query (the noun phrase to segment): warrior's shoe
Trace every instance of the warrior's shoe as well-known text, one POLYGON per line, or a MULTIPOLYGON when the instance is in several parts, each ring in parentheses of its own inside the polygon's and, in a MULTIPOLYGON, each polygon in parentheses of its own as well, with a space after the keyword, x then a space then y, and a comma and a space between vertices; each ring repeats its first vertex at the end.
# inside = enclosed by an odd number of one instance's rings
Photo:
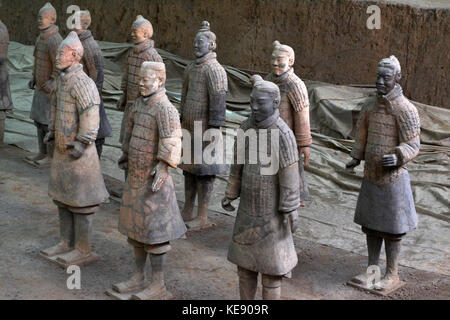
POLYGON ((394 290, 398 287, 400 286, 401 282, 399 278, 398 274, 388 274, 383 277, 383 278, 376 289, 380 291, 387 292, 393 291, 394 290))
POLYGON ((351 281, 357 284, 359 284, 367 287, 368 276, 367 272, 364 272, 352 278, 351 281))
POLYGON ((215 224, 209 221, 208 222, 208 217, 201 216, 189 221, 185 222, 186 226, 188 229, 188 231, 197 231, 209 228, 215 226, 215 224))
POLYGON ((47 249, 43 250, 40 251, 41 254, 47 257, 53 257, 53 256, 69 252, 69 251, 73 250, 73 247, 71 247, 65 242, 61 241, 61 242, 54 246, 47 249))
POLYGON ((166 289, 165 285, 163 281, 159 281, 157 282, 153 282, 144 290, 138 293, 131 296, 132 301, 133 300, 152 300, 163 299, 167 297, 168 293, 166 289))
POLYGON ((52 159, 48 156, 45 157, 45 158, 38 160, 34 161, 35 164, 42 167, 46 166, 50 166, 51 164, 52 159))
POLYGON ((116 284, 112 285, 112 289, 117 292, 121 293, 125 293, 138 292, 144 290, 148 285, 148 283, 145 274, 135 273, 129 280, 116 284))
POLYGON ((34 155, 27 156, 26 155, 25 160, 29 162, 36 163, 36 161, 39 161, 47 157, 47 155, 42 153, 37 153, 39 154, 32 156, 34 155))
POLYGON ((90 256, 90 252, 88 253, 84 253, 78 250, 78 249, 74 249, 64 254, 62 254, 57 258, 58 262, 59 262, 67 264, 73 264, 78 261, 84 260, 90 256))

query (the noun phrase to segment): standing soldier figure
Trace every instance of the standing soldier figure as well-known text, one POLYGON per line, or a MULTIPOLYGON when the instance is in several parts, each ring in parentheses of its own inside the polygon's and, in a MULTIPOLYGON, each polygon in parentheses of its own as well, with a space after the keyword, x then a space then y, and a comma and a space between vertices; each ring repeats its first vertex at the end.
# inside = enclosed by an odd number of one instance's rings
POLYGON ((76 32, 83 46, 84 52, 82 60, 80 61, 83 66, 84 71, 95 83, 99 92, 100 100, 99 112, 100 114, 100 126, 95 144, 99 158, 101 157, 104 142, 106 137, 112 137, 112 129, 106 114, 101 94, 102 92, 104 77, 104 68, 103 57, 99 46, 93 37, 91 31, 87 29, 91 26, 91 16, 89 11, 85 10, 75 13, 79 16, 81 29, 77 29, 76 24, 72 30, 76 32))
POLYGON ((105 187, 95 143, 100 122, 99 111, 100 99, 96 85, 83 71, 83 66, 79 63, 83 55, 83 47, 76 33, 71 31, 66 39, 62 42, 57 52, 56 66, 61 71, 57 81, 56 88, 52 96, 51 120, 48 133, 45 138, 46 142, 53 140, 55 145, 50 174, 49 195, 58 207, 60 224, 60 242, 55 246, 40 252, 46 257, 59 263, 64 266, 85 264, 97 260, 98 256, 91 254, 91 241, 93 214, 99 209, 99 205, 107 200, 109 195, 105 187))
POLYGON ((223 151, 223 138, 219 128, 225 125, 226 115, 226 97, 228 85, 226 72, 216 59, 216 35, 210 31, 210 24, 205 20, 194 41, 194 54, 197 59, 186 68, 182 93, 181 106, 182 128, 190 133, 190 137, 185 137, 187 144, 190 149, 190 157, 183 156, 183 161, 188 163, 181 163, 180 168, 184 171, 185 181, 185 204, 182 215, 189 229, 201 229, 208 226, 208 204, 213 191, 213 187, 216 175, 226 174, 228 169, 222 157, 223 151), (212 128, 219 132, 214 143, 215 147, 210 155, 214 163, 206 164, 203 158, 203 154, 208 144, 194 141, 194 127, 199 124, 196 134, 202 140, 205 131, 212 128), (198 215, 193 214, 194 202, 198 194, 198 215), (202 160, 200 164, 195 161, 199 156, 202 160), (201 149, 194 148, 196 144, 201 144, 201 149))
MULTIPOLYGON (((375 292, 387 294, 401 286, 398 274, 398 264, 401 244, 401 240, 406 233, 417 227, 418 221, 411 189, 409 175, 405 165, 418 155, 420 147, 420 121, 418 113, 414 105, 403 95, 401 87, 398 83, 401 78, 401 69, 400 64, 395 55, 380 61, 378 65, 376 86, 378 95, 362 108, 357 122, 355 144, 350 154, 353 159, 346 165, 348 169, 352 169, 360 164, 361 160, 365 160, 364 176, 356 207, 354 222, 362 226, 362 230, 367 236, 368 266, 378 266, 381 248, 384 239, 386 254, 386 273, 379 283, 375 285, 375 292)), ((351 283, 368 289, 368 272, 354 277, 351 283)))
MULTIPOLYGON (((140 70, 142 63, 146 61, 163 62, 162 58, 154 48, 154 41, 151 39, 153 35, 153 28, 151 22, 139 15, 134 23, 133 22, 131 36, 135 46, 129 50, 128 55, 126 59, 125 70, 123 75, 121 87, 123 94, 117 105, 118 109, 124 112, 121 128, 120 137, 120 142, 123 143, 125 128, 128 122, 130 110, 133 105, 135 100, 139 97, 140 70)), ((127 169, 125 169, 125 178, 128 173, 127 169)))
POLYGON ((293 131, 296 138, 297 145, 300 159, 299 163, 300 177, 300 185, 301 207, 305 206, 305 199, 309 199, 309 193, 308 186, 306 181, 304 167, 308 167, 309 163, 310 153, 309 147, 312 143, 312 138, 310 130, 309 111, 309 101, 307 89, 304 83, 294 72, 293 65, 295 61, 295 54, 292 48, 286 45, 282 45, 277 41, 275 41, 271 61, 272 71, 265 80, 272 81, 280 87, 281 100, 279 108, 280 112, 280 116, 293 131))
POLYGON ((165 298, 169 295, 166 290, 164 282, 164 268, 166 253, 171 249, 170 241, 180 238, 186 231, 177 203, 174 184, 168 170, 169 167, 176 168, 180 161, 181 155, 181 129, 178 111, 170 102, 165 92, 165 82, 166 78, 165 65, 160 62, 143 62, 141 70, 140 90, 141 96, 136 101, 131 110, 125 130, 122 148, 123 153, 118 165, 128 167, 129 171, 124 190, 120 212, 119 231, 128 237, 128 242, 134 247, 135 263, 135 270, 130 280, 114 285, 109 294, 120 298, 120 294, 135 293, 130 298, 141 300, 165 298), (152 276, 150 284, 147 283, 145 269, 147 256, 149 256, 152 268, 152 276))
POLYGON ((300 206, 299 177, 298 163, 299 159, 295 137, 292 131, 281 118, 278 108, 280 100, 280 94, 278 86, 271 82, 265 81, 259 76, 253 76, 251 80, 253 84, 251 103, 252 114, 240 127, 244 132, 251 130, 256 132, 257 141, 250 142, 244 138, 245 146, 235 143, 234 161, 230 173, 230 178, 222 204, 225 210, 232 211, 231 201, 240 197, 240 201, 232 238, 228 253, 228 260, 238 266, 240 297, 244 300, 254 300, 256 295, 258 273, 262 273, 263 299, 280 299, 282 278, 289 277, 298 260, 293 240, 292 234, 297 224, 297 211, 300 206), (270 172, 263 172, 268 165, 262 165, 261 154, 264 158, 279 159, 270 172), (245 154, 245 163, 238 163, 239 156, 245 154), (255 153, 259 155, 256 162, 250 160, 255 153), (262 139, 266 130, 267 142, 262 139), (261 146, 267 144, 266 149, 261 146))
POLYGON ((29 88, 35 90, 32 103, 30 117, 34 122, 37 128, 37 132, 39 148, 39 155, 26 157, 25 159, 41 166, 50 164, 49 148, 43 139, 48 132, 48 127, 50 119, 50 93, 55 87, 55 82, 58 75, 58 71, 55 64, 57 51, 62 39, 59 33, 59 28, 55 25, 57 18, 56 10, 50 3, 46 3, 40 10, 38 16, 38 27, 41 31, 35 44, 34 57, 33 77, 29 84, 29 88))
POLYGON ((9 81, 9 76, 6 63, 7 62, 7 58, 9 42, 9 36, 8 31, 5 25, 0 21, 0 148, 4 143, 4 137, 6 113, 6 111, 12 112, 13 108, 13 105, 11 97, 9 81))

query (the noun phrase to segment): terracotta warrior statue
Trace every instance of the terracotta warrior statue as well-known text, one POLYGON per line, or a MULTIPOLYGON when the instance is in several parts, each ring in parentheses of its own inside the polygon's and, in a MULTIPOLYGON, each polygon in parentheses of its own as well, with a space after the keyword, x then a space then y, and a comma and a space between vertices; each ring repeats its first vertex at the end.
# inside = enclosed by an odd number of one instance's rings
POLYGON ((71 31, 66 39, 60 45, 57 52, 56 65, 60 72, 52 97, 51 118, 49 126, 49 131, 45 138, 45 142, 54 140, 54 151, 50 174, 49 195, 58 207, 60 226, 60 242, 55 246, 41 252, 44 256, 51 257, 58 255, 57 260, 66 265, 75 264, 79 265, 91 260, 91 239, 93 214, 99 209, 99 205, 107 200, 109 196, 105 186, 95 145, 100 121, 99 111, 100 99, 95 82, 86 75, 80 62, 83 55, 83 47, 76 33, 71 31))
MULTIPOLYGON (((362 231, 366 234, 368 251, 368 266, 378 266, 381 247, 384 239, 387 262, 385 275, 375 289, 385 293, 394 290, 401 285, 398 274, 398 264, 402 237, 411 230, 417 227, 418 222, 413 199, 408 172, 404 166, 418 155, 420 146, 420 120, 417 110, 402 93, 402 88, 398 83, 401 78, 401 70, 400 63, 394 55, 380 61, 378 65, 376 86, 378 95, 362 108, 356 127, 355 144, 350 154, 353 159, 346 165, 348 169, 352 169, 360 164, 361 160, 365 160, 364 176, 356 208, 354 222, 362 226, 362 231)), ((365 286, 367 281, 367 272, 355 277, 352 281, 365 286)))
POLYGON ((312 138, 310 130, 309 111, 309 103, 308 92, 304 83, 294 72, 293 65, 295 61, 295 54, 293 49, 289 46, 280 44, 281 43, 275 40, 271 59, 272 71, 265 80, 272 81, 280 87, 281 100, 279 108, 280 116, 293 131, 296 138, 300 160, 299 162, 301 206, 305 206, 304 200, 309 198, 309 192, 305 177, 304 166, 308 167, 309 163, 310 153, 309 147, 312 143, 312 138))
POLYGON ((48 127, 50 119, 50 93, 55 88, 56 78, 58 75, 58 71, 56 67, 56 56, 58 48, 62 40, 58 27, 55 25, 57 18, 56 10, 50 3, 46 3, 40 10, 38 16, 38 26, 40 33, 36 41, 34 53, 34 58, 33 77, 28 84, 30 89, 35 90, 31 108, 30 117, 34 122, 37 128, 37 132, 39 148, 39 152, 37 156, 26 157, 26 159, 39 165, 45 165, 50 163, 49 149, 47 145, 43 140, 48 131, 48 127))
POLYGON ((103 88, 104 74, 103 70, 104 66, 102 53, 90 30, 88 30, 91 24, 91 17, 90 12, 86 10, 76 12, 79 16, 81 25, 81 29, 76 29, 76 25, 73 30, 77 33, 84 49, 84 54, 82 60, 80 61, 83 66, 84 71, 96 84, 100 97, 101 102, 99 107, 100 119, 100 126, 95 143, 98 155, 101 157, 104 142, 106 137, 112 137, 112 129, 107 117, 104 106, 101 93, 103 88))
POLYGON ((122 148, 123 154, 119 161, 119 166, 128 168, 129 172, 124 189, 120 212, 119 231, 128 237, 128 242, 134 247, 135 263, 135 270, 130 280, 114 285, 113 290, 119 293, 134 293, 131 298, 141 300, 164 298, 167 294, 164 282, 164 267, 166 255, 171 249, 170 242, 183 236, 186 231, 177 203, 174 184, 169 173, 169 167, 176 168, 181 159, 181 128, 178 111, 171 103, 165 93, 166 72, 164 63, 158 62, 144 62, 141 67, 140 78, 140 96, 131 108, 128 120, 125 129, 122 148), (146 279, 145 266, 148 255, 152 268, 152 276, 149 284, 146 279))
POLYGON ((285 122, 281 119, 278 107, 281 99, 278 86, 271 82, 265 81, 259 76, 253 76, 251 80, 253 84, 253 89, 251 95, 251 104, 252 114, 240 127, 245 133, 252 129, 256 132, 258 141, 250 144, 249 139, 245 139, 245 145, 235 144, 234 163, 231 167, 230 176, 224 199, 222 205, 224 209, 230 211, 235 210, 230 202, 240 197, 240 202, 237 214, 231 242, 228 253, 228 260, 238 266, 240 297, 244 300, 250 300, 255 299, 257 285, 258 273, 262 273, 263 299, 280 299, 282 278, 290 277, 291 271, 297 264, 297 256, 292 235, 297 225, 298 209, 300 205, 299 174, 298 163, 299 159, 295 135, 285 122), (250 160, 251 154, 262 153, 269 155, 273 152, 279 152, 273 159, 279 159, 274 171, 265 172, 260 156, 255 163, 250 160), (238 162, 237 155, 245 153, 245 160, 243 164, 238 162), (269 142, 263 140, 259 134, 266 130, 269 142), (261 146, 266 143, 270 143, 264 150, 261 146), (271 137, 278 140, 271 141, 271 137))
POLYGON ((194 40, 194 53, 196 60, 187 66, 184 77, 184 82, 182 91, 181 106, 182 128, 190 133, 190 137, 184 137, 191 145, 190 160, 183 155, 183 163, 179 167, 184 171, 185 181, 185 204, 182 215, 189 229, 201 229, 207 226, 208 204, 213 191, 214 180, 216 175, 227 174, 228 168, 220 155, 223 148, 223 139, 219 129, 225 125, 226 115, 226 97, 228 85, 226 72, 216 59, 216 35, 210 31, 210 26, 208 22, 204 21, 194 40), (220 133, 216 138, 215 145, 211 153, 213 164, 206 164, 201 154, 202 161, 196 161, 200 152, 204 153, 209 144, 204 142, 200 144, 201 150, 195 149, 194 130, 195 124, 199 125, 197 136, 203 137, 205 131, 212 128, 220 133), (198 211, 196 216, 193 211, 195 200, 198 194, 198 211))
POLYGON ((9 81, 9 76, 6 63, 9 43, 9 36, 8 31, 5 25, 0 21, 0 146, 2 146, 4 141, 5 122, 6 116, 6 112, 12 112, 13 108, 13 105, 11 97, 9 81))
MULTIPOLYGON (((125 127, 128 122, 130 110, 133 105, 135 100, 139 97, 139 86, 140 78, 139 74, 142 63, 146 61, 163 62, 163 60, 154 47, 154 41, 151 39, 153 35, 153 28, 151 22, 139 15, 132 26, 131 36, 135 46, 129 50, 126 60, 125 68, 122 80, 121 88, 123 94, 117 105, 118 109, 124 112, 120 135, 120 142, 123 143, 125 127)), ((125 178, 127 175, 127 170, 125 170, 125 178)))

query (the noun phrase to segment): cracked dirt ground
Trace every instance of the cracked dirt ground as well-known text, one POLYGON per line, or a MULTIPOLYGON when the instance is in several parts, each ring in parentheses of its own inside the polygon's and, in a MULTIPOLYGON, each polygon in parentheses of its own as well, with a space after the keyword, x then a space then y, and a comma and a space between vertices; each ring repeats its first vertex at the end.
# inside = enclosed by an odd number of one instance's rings
MULTIPOLYGON (((47 195, 48 171, 31 167, 21 159, 28 153, 12 145, 0 149, 0 299, 110 299, 104 293, 112 284, 126 279, 132 271, 132 252, 124 237, 117 230, 119 204, 115 200, 103 206, 94 219, 93 246, 95 251, 100 254, 102 260, 81 269, 81 290, 68 290, 66 284, 69 275, 63 270, 40 257, 39 250, 56 243, 58 236, 58 223, 57 210, 47 195)), ((173 250, 169 253, 166 276, 167 286, 176 299, 239 299, 236 269, 226 258, 228 244, 231 236, 234 218, 212 211, 210 215, 217 226, 206 231, 189 233, 187 237, 173 242, 173 250)), ((386 299, 346 286, 344 282, 363 270, 367 257, 300 239, 295 239, 299 263, 293 272, 293 277, 283 282, 282 299, 386 299)), ((407 267, 400 267, 400 276, 408 283, 388 299, 450 299, 450 276, 422 271, 407 267)), ((261 296, 260 285, 257 297, 261 296)), ((149 265, 147 271, 151 272, 149 265)))

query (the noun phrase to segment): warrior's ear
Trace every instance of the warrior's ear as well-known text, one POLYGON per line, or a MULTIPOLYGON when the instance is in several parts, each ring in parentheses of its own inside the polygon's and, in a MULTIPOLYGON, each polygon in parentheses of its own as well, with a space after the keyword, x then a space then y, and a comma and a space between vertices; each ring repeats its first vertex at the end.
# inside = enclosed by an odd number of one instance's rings
POLYGON ((215 41, 210 41, 209 45, 209 49, 212 51, 215 51, 217 47, 217 45, 215 41))
POLYGON ((401 80, 402 76, 401 72, 397 72, 396 76, 395 77, 396 82, 399 82, 401 80))

